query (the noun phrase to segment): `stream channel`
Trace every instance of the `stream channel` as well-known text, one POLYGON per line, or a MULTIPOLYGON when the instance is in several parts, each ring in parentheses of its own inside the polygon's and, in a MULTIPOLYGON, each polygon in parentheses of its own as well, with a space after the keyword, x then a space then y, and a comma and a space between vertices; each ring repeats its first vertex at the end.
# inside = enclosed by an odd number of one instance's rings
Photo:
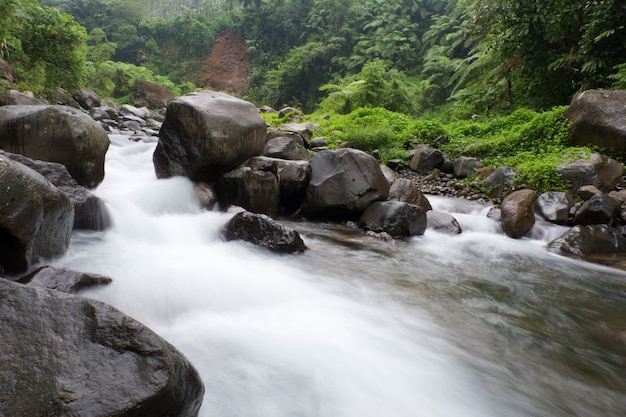
POLYGON ((517 240, 505 237, 498 223, 486 217, 488 207, 470 201, 428 196, 433 208, 453 213, 463 228, 462 235, 451 236, 427 230, 424 236, 390 242, 368 237, 355 227, 326 223, 291 221, 284 223, 298 230, 310 250, 298 255, 279 255, 243 242, 222 242, 219 231, 232 215, 201 209, 189 180, 178 178, 157 181, 151 160, 156 143, 132 142, 126 136, 112 135, 106 163, 106 179, 94 192, 106 202, 113 216, 114 227, 104 232, 76 232, 67 255, 55 261, 55 265, 113 277, 113 284, 86 291, 83 295, 105 301, 152 328, 186 355, 202 376, 206 392, 200 413, 201 417, 513 417, 626 416, 626 273, 610 267, 578 261, 546 252, 545 244, 566 229, 538 222, 531 237, 517 240))

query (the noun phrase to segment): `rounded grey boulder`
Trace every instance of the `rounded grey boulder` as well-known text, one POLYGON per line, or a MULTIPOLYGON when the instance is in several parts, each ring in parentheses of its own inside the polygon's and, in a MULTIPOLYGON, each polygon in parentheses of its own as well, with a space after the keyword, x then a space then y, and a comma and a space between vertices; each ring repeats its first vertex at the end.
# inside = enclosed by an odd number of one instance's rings
POLYGON ((74 218, 74 209, 68 197, 50 183, 41 175, 29 168, 0 154, 0 192, 2 196, 0 210, 0 265, 7 273, 16 273, 25 272, 42 258, 48 258, 64 254, 69 246, 74 218))
POLYGON ((264 148, 267 132, 267 127, 258 110, 253 104, 222 93, 210 91, 202 91, 182 96, 168 104, 165 119, 159 133, 159 141, 153 157, 157 177, 164 178, 175 176, 185 176, 194 181, 214 182, 221 175, 234 169, 249 158, 261 154, 264 148))
POLYGON ((0 416, 176 417, 195 417, 201 404, 204 388, 199 376, 188 360, 172 346, 145 326, 104 303, 56 291, 29 287, 0 278, 0 332, 3 336, 1 349, 4 360, 0 361, 0 416))
POLYGON ((0 149, 13 153, 21 154, 32 159, 59 163, 65 166, 70 174, 79 184, 88 188, 94 188, 103 180, 105 156, 109 145, 109 139, 103 128, 89 116, 76 109, 65 106, 31 105, 12 105, 0 107, 0 149))
POLYGON ((325 150, 314 154, 310 161, 311 171, 311 178, 307 190, 307 195, 304 207, 304 214, 313 217, 347 217, 360 216, 372 202, 387 199, 389 192, 389 184, 382 172, 377 160, 363 151, 348 148, 336 150, 325 150))

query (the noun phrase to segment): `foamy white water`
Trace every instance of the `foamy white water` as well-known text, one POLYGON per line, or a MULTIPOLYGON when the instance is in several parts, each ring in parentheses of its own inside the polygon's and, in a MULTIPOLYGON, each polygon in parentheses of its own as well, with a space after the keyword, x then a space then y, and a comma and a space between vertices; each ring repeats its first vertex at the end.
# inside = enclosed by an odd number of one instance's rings
POLYGON ((112 284, 85 294, 109 303, 146 324, 181 350, 201 373, 206 389, 201 416, 279 416, 380 417, 495 416, 485 393, 473 380, 472 373, 455 358, 455 348, 445 341, 442 332, 425 311, 410 310, 377 296, 366 287, 353 294, 354 289, 326 275, 317 274, 315 265, 295 265, 286 258, 239 242, 223 243, 218 231, 230 215, 200 210, 189 181, 182 178, 156 180, 152 166, 154 144, 134 143, 121 136, 114 136, 107 158, 106 178, 96 192, 111 208, 114 228, 104 233, 83 233, 75 236, 70 253, 58 263, 80 270, 108 275, 115 280, 112 284))
POLYGON ((112 285, 88 291, 85 295, 103 300, 149 326, 184 353, 199 371, 207 388, 200 416, 227 417, 523 417, 622 416, 626 406, 626 358, 597 343, 596 335, 626 325, 626 277, 612 268, 578 262, 545 252, 545 243, 564 230, 539 222, 530 238, 516 240, 505 237, 499 224, 485 216, 487 207, 461 200, 429 197, 433 208, 453 213, 465 232, 453 237, 428 230, 424 236, 388 243, 366 237, 349 226, 293 222, 311 250, 299 255, 278 255, 242 242, 222 242, 219 230, 230 215, 200 210, 191 182, 183 178, 156 180, 151 162, 155 144, 130 142, 125 136, 112 136, 104 181, 96 191, 112 211, 114 227, 106 232, 75 233, 69 253, 56 264, 113 277, 112 285))

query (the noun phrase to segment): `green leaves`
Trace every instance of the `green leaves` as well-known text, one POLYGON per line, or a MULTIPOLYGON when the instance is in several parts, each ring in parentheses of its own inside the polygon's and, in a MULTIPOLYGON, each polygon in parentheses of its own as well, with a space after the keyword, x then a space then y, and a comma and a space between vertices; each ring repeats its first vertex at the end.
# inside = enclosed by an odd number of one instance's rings
POLYGON ((27 67, 37 68, 43 77, 41 81, 41 88, 51 88, 61 86, 70 89, 84 84, 86 72, 85 63, 87 50, 86 43, 86 31, 82 26, 75 22, 72 16, 61 12, 54 8, 42 7, 37 6, 24 10, 24 14, 20 16, 21 25, 16 29, 24 53, 28 58, 28 63, 24 62, 27 67))

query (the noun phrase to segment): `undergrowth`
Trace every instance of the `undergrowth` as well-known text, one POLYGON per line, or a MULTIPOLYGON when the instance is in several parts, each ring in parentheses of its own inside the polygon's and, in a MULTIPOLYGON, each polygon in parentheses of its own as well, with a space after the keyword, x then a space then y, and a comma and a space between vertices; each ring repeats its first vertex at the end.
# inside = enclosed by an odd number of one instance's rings
MULTIPOLYGON (((523 108, 504 115, 485 115, 468 119, 441 121, 448 119, 443 115, 429 114, 429 118, 416 118, 380 108, 361 108, 345 115, 337 114, 324 115, 316 113, 304 117, 304 121, 313 122, 321 125, 314 135, 327 137, 329 148, 338 148, 343 142, 350 142, 353 147, 368 152, 379 150, 382 164, 391 159, 402 159, 408 162, 410 150, 420 143, 434 145, 438 138, 445 136, 447 140, 441 141, 440 148, 451 160, 461 155, 477 157, 484 165, 497 168, 505 166, 515 167, 517 174, 517 188, 532 188, 538 192, 551 191, 564 191, 569 188, 558 172, 559 167, 602 150, 586 147, 570 147, 569 122, 562 116, 566 107, 558 107, 542 113, 523 108)), ((271 124, 276 126, 285 121, 269 115, 264 117, 271 124)))

